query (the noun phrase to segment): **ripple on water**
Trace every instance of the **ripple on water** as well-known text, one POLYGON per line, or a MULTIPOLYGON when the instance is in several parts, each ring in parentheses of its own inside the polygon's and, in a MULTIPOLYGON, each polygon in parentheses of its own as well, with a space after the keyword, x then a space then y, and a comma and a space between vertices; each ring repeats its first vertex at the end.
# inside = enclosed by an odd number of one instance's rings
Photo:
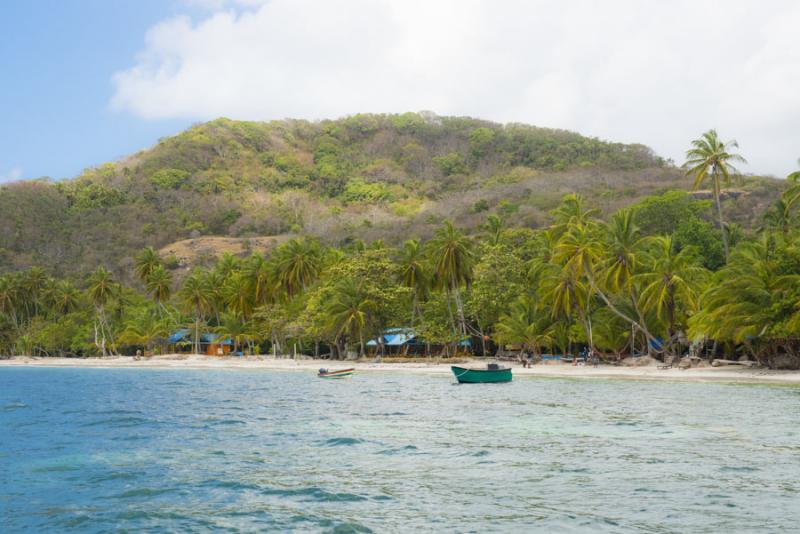
POLYGON ((746 466, 722 466, 719 470, 723 472, 752 472, 759 471, 758 467, 746 466))
POLYGON ((419 451, 417 447, 413 445, 405 445, 407 446, 396 448, 390 449, 386 449, 379 452, 379 454, 392 456, 391 455, 407 454, 412 453, 415 451, 419 451))
POLYGON ((315 486, 310 487, 289 489, 273 488, 264 488, 260 490, 263 494, 288 497, 297 497, 304 501, 325 502, 355 502, 368 501, 367 497, 351 493, 343 492, 330 492, 315 486))
POLYGON ((202 420, 212 426, 219 426, 240 425, 244 425, 248 424, 245 421, 237 419, 222 419, 208 418, 202 420))
POLYGON ((103 427, 126 428, 144 425, 153 425, 158 424, 157 421, 152 420, 140 417, 128 416, 121 417, 115 417, 93 421, 79 425, 83 427, 103 427))
POLYGON ((338 438, 331 438, 325 441, 324 445, 329 447, 342 446, 348 446, 357 445, 365 442, 365 440, 359 438, 343 437, 338 438))
POLYGON ((117 499, 134 499, 143 497, 148 498, 170 493, 175 492, 176 488, 135 488, 115 495, 110 498, 117 499))
POLYGON ((340 523, 333 527, 330 531, 333 534, 339 534, 362 533, 372 533, 372 530, 362 525, 356 523, 350 522, 346 522, 344 523, 340 523))
POLYGON ((16 410, 28 408, 29 406, 28 404, 21 402, 14 402, 3 405, 1 408, 0 406, 0 411, 7 412, 15 411, 16 410))

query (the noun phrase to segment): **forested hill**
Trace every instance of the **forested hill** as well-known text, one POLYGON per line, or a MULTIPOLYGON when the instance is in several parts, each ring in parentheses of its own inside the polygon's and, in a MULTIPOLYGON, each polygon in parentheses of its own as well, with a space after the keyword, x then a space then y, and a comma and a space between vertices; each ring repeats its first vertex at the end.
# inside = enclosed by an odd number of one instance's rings
MULTIPOLYGON (((120 161, 89 169, 75 179, 55 182, 46 179, 9 184, 0 189, 0 272, 39 265, 58 275, 84 273, 102 264, 127 277, 132 256, 145 245, 200 262, 216 252, 217 245, 245 254, 255 245, 264 248, 290 234, 310 234, 332 244, 381 239, 390 245, 412 236, 426 238, 446 218, 469 230, 475 230, 492 212, 502 216, 509 226, 539 227, 548 223, 548 213, 566 192, 578 191, 606 213, 650 195, 673 189, 686 189, 691 185, 683 173, 644 146, 606 142, 565 131, 515 124, 504 125, 464 117, 440 117, 426 112, 395 115, 359 115, 333 121, 311 122, 304 121, 244 122, 221 119, 201 124, 120 161)), ((758 215, 778 194, 780 183, 764 179, 748 179, 729 216, 746 227, 758 224, 758 215)))

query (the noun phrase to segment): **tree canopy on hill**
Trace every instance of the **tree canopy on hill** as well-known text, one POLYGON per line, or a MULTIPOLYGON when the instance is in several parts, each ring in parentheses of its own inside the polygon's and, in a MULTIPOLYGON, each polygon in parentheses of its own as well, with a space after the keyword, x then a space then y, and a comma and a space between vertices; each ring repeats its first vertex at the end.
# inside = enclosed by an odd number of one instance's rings
MULTIPOLYGON (((220 119, 199 125, 122 160, 88 169, 75 179, 55 182, 42 180, 0 186, 0 227, 10 230, 0 233, 0 269, 15 270, 39 264, 58 274, 87 273, 102 263, 127 280, 129 258, 145 245, 157 248, 183 239, 200 236, 248 237, 306 233, 328 244, 343 244, 359 239, 398 243, 410 235, 428 239, 446 218, 470 233, 477 231, 488 213, 504 217, 511 226, 540 227, 547 223, 547 214, 567 191, 578 191, 607 214, 647 195, 670 189, 686 189, 689 184, 683 174, 642 145, 611 143, 569 132, 517 124, 499 124, 465 117, 440 117, 427 112, 393 115, 357 115, 337 120, 316 122, 300 121, 247 122, 220 119)), ((753 194, 737 201, 732 220, 746 226, 754 224, 755 205, 766 205, 778 195, 776 185, 762 179, 749 186, 753 194)))

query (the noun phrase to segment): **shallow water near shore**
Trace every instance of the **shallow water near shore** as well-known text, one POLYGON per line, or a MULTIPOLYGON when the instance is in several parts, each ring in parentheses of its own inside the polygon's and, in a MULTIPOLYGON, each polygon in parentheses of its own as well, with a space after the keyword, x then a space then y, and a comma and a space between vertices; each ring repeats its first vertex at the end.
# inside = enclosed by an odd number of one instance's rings
POLYGON ((405 532, 410 530, 460 532, 758 532, 795 530, 800 502, 800 388, 719 384, 518 378, 509 384, 455 386, 449 377, 366 372, 344 381, 321 381, 308 372, 126 369, 9 368, 0 370, 0 514, 3 532, 183 531, 405 532))

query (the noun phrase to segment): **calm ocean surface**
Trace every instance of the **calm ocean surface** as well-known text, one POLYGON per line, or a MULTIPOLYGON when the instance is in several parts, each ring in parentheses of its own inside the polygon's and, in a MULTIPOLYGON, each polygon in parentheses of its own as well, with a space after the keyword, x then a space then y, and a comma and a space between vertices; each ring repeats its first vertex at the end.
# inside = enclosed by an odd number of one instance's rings
POLYGON ((242 532, 265 531, 320 532, 779 532, 800 530, 800 388, 712 384, 516 378, 511 384, 454 386, 448 377, 363 373, 348 381, 324 381, 307 372, 177 370, 0 369, 0 532, 242 532))

